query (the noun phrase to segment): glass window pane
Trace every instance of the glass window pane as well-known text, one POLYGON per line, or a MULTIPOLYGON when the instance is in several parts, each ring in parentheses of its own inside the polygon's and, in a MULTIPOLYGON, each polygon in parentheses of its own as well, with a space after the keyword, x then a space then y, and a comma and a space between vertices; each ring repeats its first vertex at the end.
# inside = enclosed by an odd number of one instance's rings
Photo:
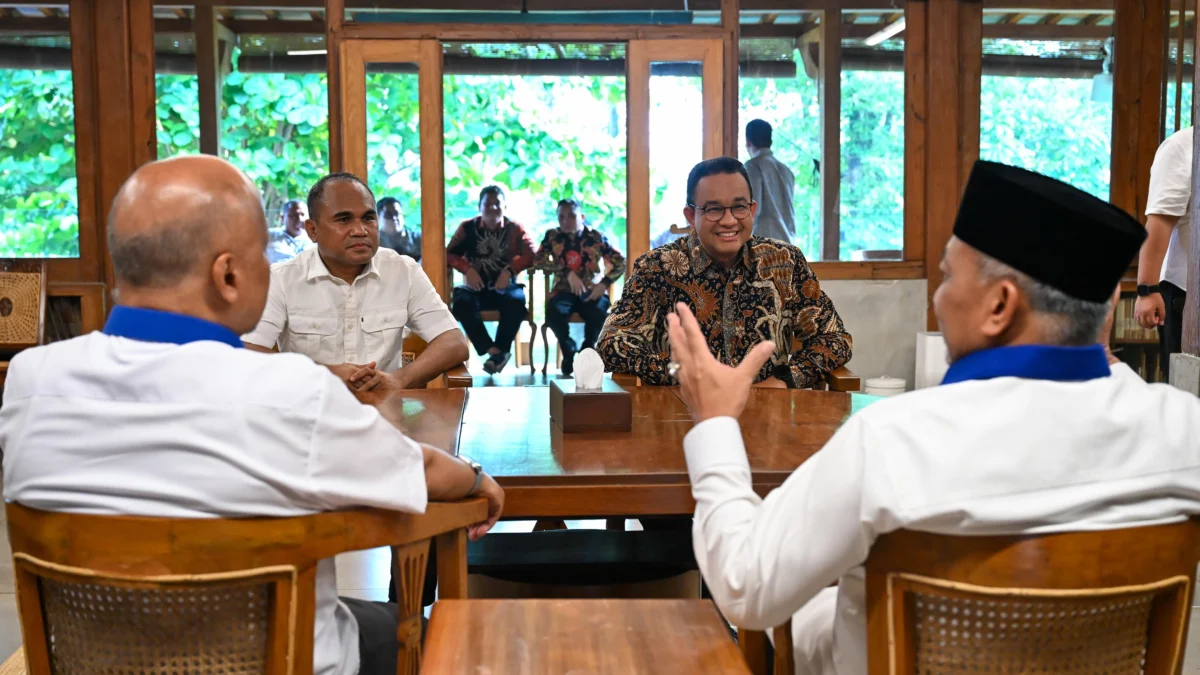
POLYGON ((368 183, 380 203, 380 245, 420 260, 420 234, 422 230, 419 113, 419 77, 417 63, 369 63, 367 67, 367 135, 368 183))
POLYGON ((740 42, 741 56, 739 91, 739 146, 743 161, 749 161, 746 148, 745 127, 750 120, 761 119, 772 125, 772 154, 790 169, 795 179, 793 193, 795 235, 791 242, 800 247, 809 260, 820 260, 822 223, 819 174, 820 146, 820 106, 817 80, 806 72, 801 52, 794 39, 744 39, 740 42))
POLYGON ((74 112, 70 38, 67 34, 31 36, 0 35, 0 46, 11 53, 24 55, 21 63, 0 65, 0 257, 79 257, 79 226, 76 183, 74 112))
POLYGON ((1178 56, 1176 29, 1172 27, 1171 34, 1171 43, 1169 47, 1169 59, 1167 76, 1165 120, 1163 134, 1164 138, 1178 130, 1192 125, 1192 83, 1194 75, 1193 58, 1193 53, 1189 45, 1185 44, 1184 55, 1184 66, 1181 108, 1182 112, 1177 128, 1176 123, 1176 77, 1175 66, 1178 56))
POLYGON ((1109 199, 1112 129, 1112 101, 1111 86, 1095 78, 1103 72, 1105 49, 1103 41, 1076 42, 984 39, 981 93, 981 121, 980 156, 984 159, 1022 167, 1062 180, 1105 200, 1109 199))
MULTIPOLYGON (((839 207, 840 229, 839 260, 903 259, 904 157, 904 102, 903 33, 871 46, 862 39, 844 39, 843 45, 841 87, 841 177, 839 207)), ((880 17, 876 23, 882 28, 901 19, 880 17)))
POLYGON ((687 204, 686 179, 691 169, 703 159, 703 101, 702 64, 698 62, 650 63, 649 162, 650 192, 650 248, 658 247, 679 237, 678 231, 689 227, 682 211, 687 204))
POLYGON ((199 92, 194 53, 195 49, 194 33, 155 33, 156 132, 157 136, 157 157, 161 159, 182 155, 199 153, 199 92))

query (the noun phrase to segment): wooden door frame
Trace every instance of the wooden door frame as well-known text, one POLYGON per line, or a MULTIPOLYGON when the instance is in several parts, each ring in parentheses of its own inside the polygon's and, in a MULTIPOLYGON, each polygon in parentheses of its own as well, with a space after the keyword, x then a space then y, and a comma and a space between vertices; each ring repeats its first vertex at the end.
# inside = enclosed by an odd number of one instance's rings
POLYGON ((441 297, 448 300, 450 290, 446 284, 444 152, 443 116, 443 54, 440 40, 378 39, 344 39, 338 45, 341 133, 340 148, 342 169, 369 181, 366 103, 366 63, 416 63, 418 67, 421 207, 422 221, 422 267, 441 297))
POLYGON ((650 71, 652 63, 673 62, 702 62, 703 120, 703 159, 722 156, 725 149, 725 120, 723 116, 724 84, 724 43, 720 38, 698 39, 629 40, 626 53, 627 157, 627 258, 633 262, 649 249, 650 237, 650 89, 650 71))

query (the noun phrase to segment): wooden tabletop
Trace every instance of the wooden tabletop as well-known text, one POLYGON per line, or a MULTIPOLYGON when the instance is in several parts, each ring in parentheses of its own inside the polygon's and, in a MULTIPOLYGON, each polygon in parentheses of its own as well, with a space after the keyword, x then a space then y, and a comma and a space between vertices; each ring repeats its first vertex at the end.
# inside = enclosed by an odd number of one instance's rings
POLYGON ((749 671, 728 629, 710 601, 704 600, 442 600, 434 604, 425 644, 421 671, 423 675, 460 675, 486 673, 514 675, 609 674, 617 675, 726 674, 748 675, 749 671))
MULTIPOLYGON (((506 517, 586 517, 690 514, 694 509, 683 451, 683 438, 693 427, 685 407, 672 387, 631 387, 633 423, 631 432, 564 433, 549 419, 549 389, 545 387, 414 390, 363 399, 417 440, 469 457, 483 465, 506 490, 506 517)), ((866 401, 857 395, 801 390, 755 389, 741 421, 756 490, 765 495, 825 444, 856 406, 866 401)))

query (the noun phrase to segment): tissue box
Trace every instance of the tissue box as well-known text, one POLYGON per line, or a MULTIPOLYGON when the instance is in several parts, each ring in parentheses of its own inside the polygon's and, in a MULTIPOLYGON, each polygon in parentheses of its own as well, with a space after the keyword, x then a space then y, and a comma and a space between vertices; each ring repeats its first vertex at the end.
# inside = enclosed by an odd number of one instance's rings
POLYGON ((550 384, 550 417, 566 433, 601 431, 630 431, 632 423, 632 398, 629 392, 606 376, 602 381, 602 388, 595 390, 578 390, 574 380, 552 380, 550 384))

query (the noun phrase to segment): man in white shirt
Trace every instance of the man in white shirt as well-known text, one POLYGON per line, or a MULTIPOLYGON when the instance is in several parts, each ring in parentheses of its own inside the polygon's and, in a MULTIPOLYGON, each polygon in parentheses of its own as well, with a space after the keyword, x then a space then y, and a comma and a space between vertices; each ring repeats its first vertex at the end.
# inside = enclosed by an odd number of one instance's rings
MULTIPOLYGON (((428 500, 459 499, 477 491, 490 499, 489 520, 470 529, 476 539, 495 523, 503 504, 503 491, 468 463, 408 439, 374 408, 361 405, 330 373, 302 355, 265 355, 242 349, 237 335, 255 326, 266 300, 269 271, 263 253, 268 229, 253 182, 222 159, 200 155, 154 162, 137 170, 116 196, 109 222, 109 244, 120 301, 102 331, 24 351, 11 361, 0 410, 0 446, 4 447, 4 498, 37 509, 78 513, 186 518, 305 515, 327 510, 365 506, 422 513, 428 500)), ((322 675, 395 674, 397 658, 397 607, 338 598, 333 559, 318 563, 314 636, 314 672, 322 675)))
POLYGON ((745 164, 751 187, 751 192, 757 199, 758 206, 754 220, 754 234, 779 240, 791 244, 795 236, 794 207, 793 203, 795 182, 794 175, 786 165, 774 156, 771 147, 773 143, 773 130, 769 123, 759 118, 748 123, 745 130, 747 152, 751 157, 745 164))
POLYGON ((867 667, 863 564, 876 537, 901 528, 962 536, 1112 529, 1175 521, 1200 512, 1200 399, 1172 388, 1111 376, 1104 349, 1096 341, 1114 289, 1145 236, 1137 222, 1111 205, 1055 180, 1010 167, 980 161, 970 179, 941 265, 945 278, 933 300, 952 364, 942 385, 881 401, 850 417, 827 444, 763 500, 755 494, 738 420, 755 375, 774 347, 760 344, 736 369, 716 362, 686 305, 670 318, 670 338, 683 396, 697 424, 684 441, 695 503, 694 548, 700 569, 719 606, 734 625, 763 630, 792 618, 798 672, 862 675, 867 667))
POLYGON ((378 215, 373 194, 361 180, 349 173, 326 175, 311 189, 308 199, 310 217, 305 226, 317 245, 290 261, 272 266, 268 302, 256 329, 242 337, 250 349, 301 353, 324 365, 355 390, 420 388, 447 370, 468 360, 467 342, 456 321, 417 262, 379 245, 378 215), (409 365, 402 364, 405 327, 429 343, 425 350, 409 365))
POLYGON ((298 200, 289 200, 281 209, 280 221, 281 225, 279 229, 270 232, 266 254, 270 263, 274 263, 289 260, 313 245, 305 232, 304 227, 305 222, 308 218, 308 210, 305 202, 298 200))
POLYGON ((1193 144, 1193 127, 1188 127, 1172 135, 1158 149, 1152 167, 1146 211, 1147 239, 1141 250, 1138 263, 1138 297, 1135 306, 1135 317, 1143 328, 1158 328, 1160 340, 1160 363, 1164 378, 1169 377, 1170 354, 1181 352, 1183 312, 1186 298, 1188 259, 1191 249, 1191 230, 1189 209, 1191 193, 1193 144))

